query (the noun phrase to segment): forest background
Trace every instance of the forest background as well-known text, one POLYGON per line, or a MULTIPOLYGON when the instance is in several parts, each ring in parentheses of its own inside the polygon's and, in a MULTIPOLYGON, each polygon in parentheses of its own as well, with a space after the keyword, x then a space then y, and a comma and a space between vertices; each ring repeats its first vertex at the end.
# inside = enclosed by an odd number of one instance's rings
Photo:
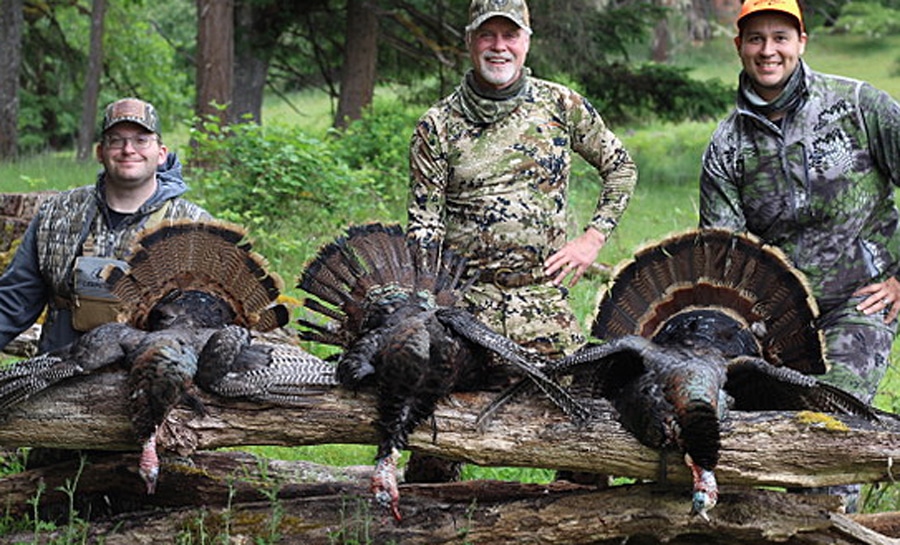
MULTIPOLYGON (((313 0, 286 2, 263 0, 60 0, 42 1, 0 0, 0 191, 60 190, 92 182, 98 168, 91 155, 101 106, 121 96, 138 96, 154 103, 163 117, 164 140, 185 162, 190 197, 221 218, 247 225, 257 248, 286 281, 288 297, 300 298, 293 282, 317 249, 353 224, 375 221, 405 223, 408 142, 417 118, 431 103, 451 91, 469 65, 462 34, 469 0, 313 0)), ((642 245, 696 225, 699 158, 716 123, 732 105, 739 64, 732 41, 738 0, 530 0, 534 33, 528 64, 537 76, 567 84, 587 96, 629 148, 640 169, 639 186, 620 226, 599 257, 599 271, 573 290, 573 304, 587 327, 609 271, 642 245)), ((859 78, 900 97, 900 0, 821 0, 805 6, 810 39, 805 57, 814 69, 859 78)), ((333 464, 368 464, 374 452, 370 447, 335 446, 255 449, 264 456, 307 459, 333 464)), ((583 228, 597 200, 597 174, 576 158, 570 195, 572 234, 583 228)), ((546 470, 467 467, 464 477, 546 481, 554 475, 546 470)), ((875 404, 883 409, 900 411, 898 349, 875 404)), ((900 493, 893 487, 867 487, 865 510, 897 510, 900 493)), ((322 347, 306 347, 324 355, 322 347)), ((4 462, 14 471, 17 461, 4 462)))

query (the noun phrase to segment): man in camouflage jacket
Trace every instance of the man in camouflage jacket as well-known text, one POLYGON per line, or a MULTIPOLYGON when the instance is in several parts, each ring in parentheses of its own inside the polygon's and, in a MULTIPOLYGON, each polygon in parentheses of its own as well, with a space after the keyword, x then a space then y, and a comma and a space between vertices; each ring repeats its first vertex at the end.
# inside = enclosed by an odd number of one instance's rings
POLYGON ((588 101, 567 87, 532 77, 524 66, 532 34, 525 0, 475 0, 471 3, 466 38, 473 66, 455 92, 438 102, 419 119, 410 147, 411 184, 408 225, 409 235, 422 241, 442 243, 468 258, 470 270, 481 275, 466 296, 471 310, 489 326, 519 342, 554 356, 571 350, 585 342, 579 323, 568 305, 566 288, 561 285, 567 276, 573 286, 594 260, 624 211, 636 184, 636 168, 626 150, 588 101), (584 233, 567 243, 566 229, 571 149, 596 168, 603 182, 596 211, 584 233))
POLYGON ((125 260, 137 232, 165 219, 187 218, 195 220, 210 217, 203 209, 180 197, 188 189, 182 179, 180 162, 162 143, 158 115, 151 104, 132 98, 126 98, 110 104, 105 111, 102 136, 96 150, 98 161, 105 165, 96 183, 59 193, 46 200, 30 224, 12 261, 0 279, 0 349, 35 322, 46 306, 48 311, 43 327, 39 350, 44 352, 70 343, 82 333, 73 326, 73 312, 79 305, 79 294, 75 292, 73 277, 77 261, 84 256, 113 260, 125 260))
POLYGON ((748 231, 781 248, 809 280, 821 311, 820 326, 825 335, 827 360, 832 367, 824 378, 870 402, 886 369, 900 310, 900 284, 897 279, 900 238, 892 188, 900 182, 900 105, 888 95, 861 81, 814 72, 801 59, 807 39, 800 10, 794 0, 771 1, 747 0, 738 22, 739 34, 735 41, 743 63, 736 109, 718 126, 704 155, 701 178, 700 225, 748 231))

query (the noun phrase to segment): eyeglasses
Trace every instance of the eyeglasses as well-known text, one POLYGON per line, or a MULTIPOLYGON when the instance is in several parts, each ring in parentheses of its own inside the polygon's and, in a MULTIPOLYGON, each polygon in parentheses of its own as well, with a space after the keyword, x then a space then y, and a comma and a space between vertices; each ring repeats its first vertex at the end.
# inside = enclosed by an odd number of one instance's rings
POLYGON ((131 142, 134 149, 139 150, 143 150, 149 148, 152 143, 157 140, 157 136, 150 134, 142 134, 130 137, 126 137, 115 135, 108 135, 103 137, 104 146, 110 149, 124 149, 129 141, 131 142))

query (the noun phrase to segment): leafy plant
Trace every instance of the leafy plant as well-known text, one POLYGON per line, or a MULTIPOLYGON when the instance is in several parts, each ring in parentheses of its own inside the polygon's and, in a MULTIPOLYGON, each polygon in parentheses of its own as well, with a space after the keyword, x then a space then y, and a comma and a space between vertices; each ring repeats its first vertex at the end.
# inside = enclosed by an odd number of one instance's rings
POLYGON ((895 9, 876 2, 849 2, 841 8, 840 15, 831 32, 839 32, 864 35, 869 37, 878 38, 885 36, 896 35, 900 30, 900 9, 895 9))

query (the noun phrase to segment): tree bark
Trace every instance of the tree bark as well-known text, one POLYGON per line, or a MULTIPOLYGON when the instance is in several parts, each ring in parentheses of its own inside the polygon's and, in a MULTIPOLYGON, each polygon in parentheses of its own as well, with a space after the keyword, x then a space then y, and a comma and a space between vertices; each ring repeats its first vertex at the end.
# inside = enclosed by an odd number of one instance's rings
POLYGON ((17 158, 18 138, 18 117, 19 103, 18 98, 19 76, 22 59, 23 5, 23 0, 0 0, 0 160, 17 158))
MULTIPOLYGON (((410 437, 410 448, 427 453, 486 466, 540 467, 652 479, 659 477, 660 453, 639 443, 619 425, 610 406, 603 400, 591 401, 594 417, 588 425, 576 426, 538 394, 509 403, 482 432, 475 428, 475 418, 494 396, 488 392, 457 393, 439 406, 435 414, 435 434, 429 425, 420 426, 410 437)), ((804 412, 733 412, 724 426, 721 459, 716 471, 720 484, 805 487, 892 480, 892 460, 900 457, 900 424, 892 417, 875 424, 857 418, 804 412)), ((329 443, 376 443, 374 399, 367 393, 356 394, 337 388, 311 397, 308 407, 273 407, 198 394, 206 405, 207 415, 201 417, 182 407, 173 411, 159 441, 165 447, 184 456, 196 451, 243 445, 305 445, 329 443)), ((134 451, 138 446, 129 424, 124 371, 112 371, 67 381, 11 409, 0 426, 0 444, 7 447, 34 446, 67 449, 118 450, 134 451)), ((666 457, 667 479, 676 484, 690 484, 690 473, 678 455, 666 457)))
POLYGON ((98 100, 103 61, 103 39, 105 14, 107 5, 106 0, 93 0, 91 16, 90 46, 88 67, 83 95, 83 100, 81 122, 78 135, 76 157, 78 161, 85 161, 91 158, 92 146, 94 140, 98 107, 98 100))
POLYGON ((233 90, 234 38, 234 0, 197 0, 198 29, 197 46, 197 114, 202 117, 216 117, 224 126, 231 121, 229 110, 232 99, 233 90))
POLYGON ((263 15, 271 12, 268 7, 245 1, 236 3, 234 12, 235 24, 235 47, 233 113, 235 119, 249 118, 257 124, 262 123, 262 108, 264 93, 270 58, 277 44, 279 33, 272 29, 281 26, 271 20, 267 21, 263 15))
POLYGON ((347 28, 344 49, 344 61, 342 69, 340 94, 334 126, 338 128, 344 128, 352 121, 360 118, 364 109, 371 104, 374 91, 377 61, 378 24, 377 5, 376 0, 347 0, 347 28))

